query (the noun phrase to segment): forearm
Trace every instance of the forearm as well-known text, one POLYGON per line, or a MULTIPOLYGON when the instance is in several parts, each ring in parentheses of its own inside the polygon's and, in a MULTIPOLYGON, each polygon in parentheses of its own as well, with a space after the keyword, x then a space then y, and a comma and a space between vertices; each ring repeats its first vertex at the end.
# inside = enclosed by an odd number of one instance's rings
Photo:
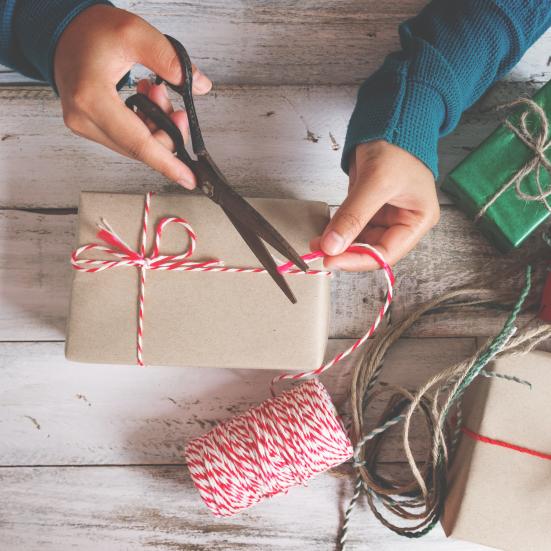
POLYGON ((90 6, 96 4, 111 4, 106 0, 0 0, 0 63, 8 66, 28 76, 49 82, 54 86, 53 69, 53 59, 57 43, 61 34, 74 17, 90 6))
POLYGON ((343 168, 347 170, 350 153, 358 143, 381 139, 402 147, 419 158, 437 175, 437 143, 439 138, 455 128, 463 111, 479 98, 490 85, 509 71, 517 62, 525 51, 551 24, 551 11, 548 0, 434 0, 416 17, 402 24, 400 28, 401 51, 389 55, 381 68, 362 85, 348 131, 343 156, 343 168))

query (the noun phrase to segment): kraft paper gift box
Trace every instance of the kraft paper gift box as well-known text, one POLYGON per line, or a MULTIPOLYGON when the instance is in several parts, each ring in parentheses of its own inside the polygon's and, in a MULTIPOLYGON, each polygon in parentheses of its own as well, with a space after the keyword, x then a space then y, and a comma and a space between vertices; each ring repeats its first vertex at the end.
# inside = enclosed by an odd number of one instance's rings
MULTIPOLYGON (((283 369, 314 369, 321 365, 328 336, 330 277, 286 274, 286 278, 298 301, 292 305, 268 274, 164 271, 146 270, 143 357, 145 365, 283 369)), ((139 269, 135 267, 119 267, 95 273, 74 271, 66 344, 66 357, 73 361, 116 364, 135 364, 138 314, 139 269)), ((218 205, 207 198, 183 193, 152 196, 146 253, 152 250, 155 228, 160 219, 167 216, 181 217, 189 222, 197 235, 197 248, 189 260, 222 259, 227 267, 257 267, 261 265, 218 205)), ((81 193, 79 213, 78 246, 99 241, 97 225, 103 218, 132 249, 138 252, 144 209, 144 195, 132 194, 88 193, 81 193)), ((251 204, 272 223, 300 254, 309 253, 309 240, 322 232, 330 217, 326 203, 280 199, 250 199, 251 204)), ((180 254, 190 242, 183 228, 174 224, 163 231, 160 254, 180 254)), ((103 251, 91 250, 82 255, 88 259, 113 259, 103 251)), ((321 261, 316 261, 310 268, 322 268, 321 261)))
MULTIPOLYGON (((442 190, 448 193, 469 218, 474 219, 481 210, 501 187, 505 185, 524 165, 534 158, 535 154, 514 132, 505 125, 501 125, 457 166, 447 176, 442 186, 442 190)), ((504 252, 521 245, 528 236, 547 219, 550 213, 545 205, 541 201, 533 200, 529 201, 519 197, 513 184, 487 210, 477 222, 479 229, 499 249, 504 252)), ((532 98, 535 103, 542 107, 548 119, 551 119, 551 82, 543 86, 532 98)), ((538 195, 538 189, 534 171, 522 179, 521 187, 522 191, 531 195, 538 195)), ((528 108, 522 104, 515 108, 508 120, 518 129, 520 114, 528 108)), ((540 177, 542 190, 548 190, 551 185, 551 174, 541 166, 540 177)), ((535 136, 541 129, 540 120, 531 113, 528 117, 528 126, 535 136)), ((551 148, 544 154, 551 162, 551 148)))
MULTIPOLYGON (((545 551, 551 549, 551 461, 493 444, 479 441, 463 433, 450 473, 449 488, 442 524, 447 535, 507 551, 545 551)), ((463 404, 464 418, 463 426, 478 435, 546 454, 551 454, 551 354, 544 352, 533 352, 523 356, 513 356, 495 361, 495 371, 502 374, 513 375, 530 382, 533 389, 521 384, 501 379, 487 379, 482 377, 468 390, 463 404)))

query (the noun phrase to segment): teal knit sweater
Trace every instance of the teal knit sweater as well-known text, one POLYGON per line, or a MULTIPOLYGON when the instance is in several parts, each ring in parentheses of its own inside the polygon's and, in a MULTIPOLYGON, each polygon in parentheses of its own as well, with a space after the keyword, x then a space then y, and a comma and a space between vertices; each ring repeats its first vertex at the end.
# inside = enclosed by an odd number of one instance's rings
POLYGON ((406 149, 425 163, 437 178, 438 174, 437 145, 439 138, 451 132, 457 125, 462 113, 484 93, 490 85, 508 72, 528 48, 551 24, 551 0, 434 0, 416 17, 402 24, 399 29, 402 50, 389 55, 381 67, 360 88, 355 108, 349 124, 342 160, 343 169, 347 172, 349 155, 356 145, 377 139, 382 139, 406 149))
MULTIPOLYGON (((418 157, 437 175, 437 140, 455 128, 464 110, 480 97, 489 86, 512 68, 531 44, 551 25, 551 0, 433 0, 418 16, 402 24, 399 30, 402 50, 389 55, 382 66, 360 88, 356 105, 349 124, 342 162, 343 169, 347 171, 349 154, 357 144, 379 139, 398 145, 418 157)), ((74 17, 93 4, 108 4, 107 0, 0 0, 0 62, 32 77, 43 79, 53 85, 53 58, 57 42, 64 29, 74 17)))

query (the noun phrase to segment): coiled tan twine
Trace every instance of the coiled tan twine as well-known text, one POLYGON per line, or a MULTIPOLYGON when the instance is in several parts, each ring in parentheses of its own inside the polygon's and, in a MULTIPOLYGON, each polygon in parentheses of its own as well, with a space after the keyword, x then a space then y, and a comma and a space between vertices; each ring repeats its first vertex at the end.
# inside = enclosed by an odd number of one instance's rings
MULTIPOLYGON (((524 286, 499 334, 489 340, 470 358, 444 369, 415 391, 399 386, 379 382, 386 353, 410 327, 424 315, 444 306, 448 309, 460 310, 468 306, 511 303, 511 293, 483 289, 470 286, 454 289, 417 307, 412 313, 376 336, 361 362, 354 368, 351 386, 351 435, 355 446, 354 467, 357 475, 354 495, 346 512, 339 541, 340 550, 345 550, 352 511, 361 495, 365 495, 371 511, 382 524, 397 534, 410 538, 418 538, 428 533, 438 522, 444 505, 447 471, 461 428, 461 395, 477 376, 498 376, 485 368, 490 360, 499 356, 526 353, 551 336, 551 326, 532 319, 521 328, 517 327, 519 312, 530 291, 531 270, 528 266, 524 286), (402 444, 410 472, 410 479, 406 481, 381 473, 380 453, 390 428, 399 424, 401 428, 402 444), (420 419, 425 427, 427 451, 423 461, 419 462, 412 451, 411 432, 413 419, 420 419), (388 396, 386 406, 374 425, 366 421, 373 418, 369 408, 383 396, 388 396)), ((498 375, 503 378, 523 384, 530 384, 512 375, 498 375)))

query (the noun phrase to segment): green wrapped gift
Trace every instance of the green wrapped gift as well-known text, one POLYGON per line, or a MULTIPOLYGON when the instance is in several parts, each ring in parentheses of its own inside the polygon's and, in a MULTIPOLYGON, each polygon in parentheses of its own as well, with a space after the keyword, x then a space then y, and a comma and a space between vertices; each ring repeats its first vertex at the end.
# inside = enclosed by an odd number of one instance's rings
POLYGON ((531 99, 521 97, 510 105, 515 107, 515 112, 478 147, 450 172, 442 187, 479 227, 482 232, 503 252, 519 246, 551 213, 551 140, 548 129, 551 116, 551 82, 547 82, 531 99))

